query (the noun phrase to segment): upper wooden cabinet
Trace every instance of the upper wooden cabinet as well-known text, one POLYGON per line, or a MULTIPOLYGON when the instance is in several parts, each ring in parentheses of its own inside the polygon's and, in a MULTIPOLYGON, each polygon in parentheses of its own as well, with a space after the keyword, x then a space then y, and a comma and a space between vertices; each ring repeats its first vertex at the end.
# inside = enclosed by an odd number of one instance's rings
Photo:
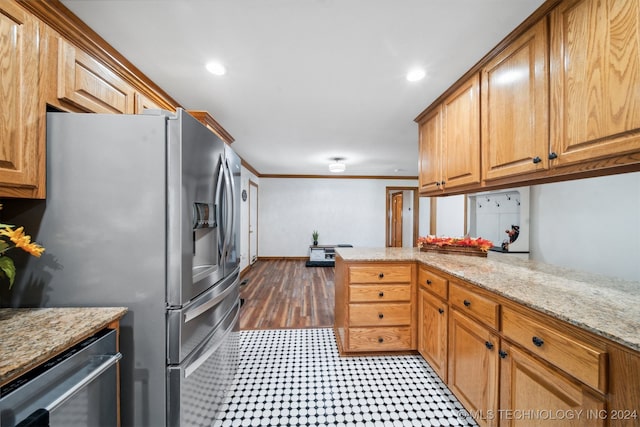
POLYGON ((640 22, 640 2, 620 0, 548 0, 429 107, 416 118, 420 130, 419 171, 421 194, 435 196, 543 183, 640 170, 640 22), (473 94, 481 95, 480 142, 476 144, 473 94), (471 83, 479 72, 482 80, 476 89, 471 83), (475 167, 481 163, 481 177, 476 176, 475 167), (476 161, 478 148, 483 162, 476 161), (441 134, 437 133, 437 125, 441 125, 441 134), (439 149, 436 140, 442 138, 439 149))
POLYGON ((0 0, 0 57, 2 61, 0 76, 0 159, 0 197, 38 197, 44 184, 40 180, 39 172, 44 154, 38 140, 39 117, 38 112, 38 71, 39 67, 38 48, 38 22, 14 2, 7 0, 0 0))
POLYGON ((105 66, 89 55, 63 39, 59 39, 58 58, 58 99, 69 102, 88 112, 130 114, 134 113, 134 89, 105 66))
POLYGON ((551 12, 550 55, 551 119, 550 136, 552 150, 557 156, 552 165, 560 166, 640 151, 640 36, 640 2, 623 0, 566 0, 551 12))
POLYGON ((548 168, 549 141, 548 136, 548 88, 547 33, 546 19, 542 19, 494 58, 481 70, 481 81, 483 178, 489 180, 548 168))
POLYGON ((439 105, 426 115, 420 123, 420 188, 423 194, 437 194, 450 189, 456 189, 480 183, 480 122, 479 75, 475 74, 462 84, 439 105))
POLYGON ((188 110, 187 112, 206 126, 210 130, 228 144, 232 144, 234 142, 234 138, 215 120, 211 114, 206 111, 198 110, 188 110))
POLYGON ((442 115, 441 107, 437 107, 425 117, 419 125, 419 182, 420 192, 425 194, 435 192, 440 189, 441 173, 441 162, 442 158, 441 151, 441 133, 442 125, 441 121, 442 115))

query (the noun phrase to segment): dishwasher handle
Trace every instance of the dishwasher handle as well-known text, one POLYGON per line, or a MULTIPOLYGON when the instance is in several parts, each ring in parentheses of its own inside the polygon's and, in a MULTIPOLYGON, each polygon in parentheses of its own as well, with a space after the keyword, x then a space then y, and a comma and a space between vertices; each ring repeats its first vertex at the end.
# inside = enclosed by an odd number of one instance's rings
POLYGON ((107 357, 107 359, 96 367, 90 372, 70 387, 62 394, 47 405, 44 409, 50 412, 54 410, 70 398, 87 385, 97 378, 112 366, 118 362, 122 357, 122 353, 116 353, 115 355, 95 356, 98 357, 107 357))

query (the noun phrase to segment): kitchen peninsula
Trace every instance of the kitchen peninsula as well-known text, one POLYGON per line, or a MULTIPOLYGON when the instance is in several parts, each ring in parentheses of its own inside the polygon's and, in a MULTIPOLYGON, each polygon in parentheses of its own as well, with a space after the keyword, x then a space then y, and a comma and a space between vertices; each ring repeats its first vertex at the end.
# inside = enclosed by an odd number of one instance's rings
POLYGON ((497 425, 498 420, 489 415, 517 409, 590 411, 600 416, 579 419, 577 425, 639 425, 640 412, 640 284, 566 269, 534 261, 505 258, 497 259, 421 252, 418 248, 338 248, 336 257, 335 330, 339 348, 342 355, 402 351, 418 351, 460 400, 469 412, 478 415, 477 420, 481 426, 497 425))

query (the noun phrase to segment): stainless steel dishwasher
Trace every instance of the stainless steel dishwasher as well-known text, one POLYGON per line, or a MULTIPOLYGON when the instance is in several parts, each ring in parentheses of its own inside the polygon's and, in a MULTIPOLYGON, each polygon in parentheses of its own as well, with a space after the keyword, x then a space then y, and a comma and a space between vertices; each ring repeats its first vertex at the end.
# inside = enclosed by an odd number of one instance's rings
POLYGON ((14 427, 57 426, 71 427, 118 426, 117 362, 122 356, 117 351, 117 331, 105 329, 15 380, 0 388, 0 427, 14 427))

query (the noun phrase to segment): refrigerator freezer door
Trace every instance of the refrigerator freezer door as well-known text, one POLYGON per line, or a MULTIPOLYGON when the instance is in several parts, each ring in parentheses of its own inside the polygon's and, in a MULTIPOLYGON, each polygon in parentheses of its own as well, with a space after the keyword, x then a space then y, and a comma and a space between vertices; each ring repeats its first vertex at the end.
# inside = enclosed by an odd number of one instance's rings
POLYGON ((168 327, 167 354, 169 364, 179 364, 196 348, 202 343, 216 326, 222 321, 229 311, 239 301, 239 270, 233 275, 229 276, 181 309, 169 310, 167 316, 168 327))
POLYGON ((202 425, 213 425, 215 417, 232 382, 238 366, 239 322, 240 305, 238 301, 224 319, 201 347, 197 349, 180 365, 168 367, 167 425, 178 427, 202 425))

